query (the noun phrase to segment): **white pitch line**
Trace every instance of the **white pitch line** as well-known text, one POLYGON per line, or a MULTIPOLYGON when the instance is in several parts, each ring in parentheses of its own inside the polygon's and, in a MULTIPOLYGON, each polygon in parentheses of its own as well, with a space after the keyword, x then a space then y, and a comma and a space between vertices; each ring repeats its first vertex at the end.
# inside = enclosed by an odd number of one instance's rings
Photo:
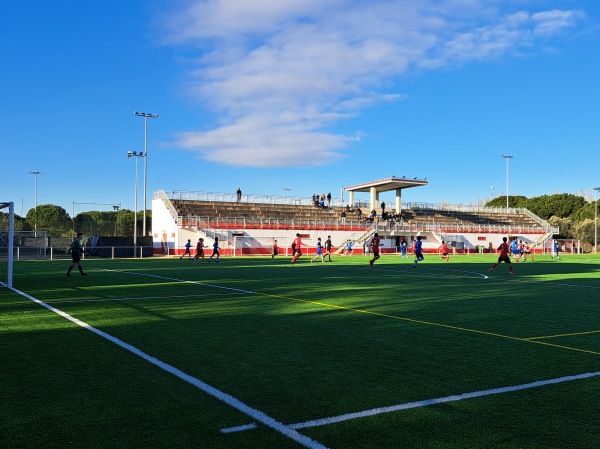
MULTIPOLYGON (((462 270, 448 269, 441 269, 429 266, 428 268, 432 268, 437 271, 441 271, 445 272, 466 274, 475 275, 484 279, 488 279, 488 275, 482 273, 462 270)), ((458 277, 458 275, 449 274, 441 273, 435 273, 427 271, 426 272, 420 271, 417 269, 409 272, 416 274, 417 273, 428 276, 439 276, 437 277, 446 276, 454 276, 458 277)), ((391 269, 382 268, 375 270, 378 271, 397 273, 405 273, 404 271, 397 269, 391 269)))
POLYGON ((198 294, 183 295, 163 296, 137 297, 113 298, 92 299, 72 300, 60 300, 56 301, 52 300, 46 302, 54 304, 76 303, 99 302, 123 301, 142 300, 150 300, 154 299, 159 300, 171 299, 175 298, 179 299, 183 298, 183 299, 195 297, 205 298, 210 297, 217 297, 241 295, 246 294, 245 292, 229 292, 231 293, 198 294))
POLYGON ((251 407, 238 399, 164 362, 119 339, 84 322, 42 301, 14 288, 9 289, 40 305, 81 327, 94 333, 101 337, 134 354, 146 361, 192 385, 209 395, 214 397, 242 413, 310 449, 326 449, 328 448, 319 442, 299 433, 294 429, 278 421, 261 411, 251 407))
MULTIPOLYGON (((524 384, 497 388, 443 397, 372 409, 359 412, 349 413, 336 416, 297 423, 288 425, 290 428, 297 429, 322 426, 381 414, 411 409, 474 398, 496 394, 507 393, 571 381, 585 379, 600 376, 600 371, 596 371, 577 375, 567 376, 524 384)), ((256 424, 245 424, 247 425, 221 429, 221 433, 230 433, 239 432, 256 428, 256 424)))
POLYGON ((258 294, 255 292, 246 290, 227 287, 195 281, 185 280, 163 276, 156 275, 144 273, 130 272, 126 271, 122 271, 107 269, 101 269, 101 270, 133 275, 150 277, 160 279, 199 285, 211 287, 221 289, 239 292, 249 294, 258 294))

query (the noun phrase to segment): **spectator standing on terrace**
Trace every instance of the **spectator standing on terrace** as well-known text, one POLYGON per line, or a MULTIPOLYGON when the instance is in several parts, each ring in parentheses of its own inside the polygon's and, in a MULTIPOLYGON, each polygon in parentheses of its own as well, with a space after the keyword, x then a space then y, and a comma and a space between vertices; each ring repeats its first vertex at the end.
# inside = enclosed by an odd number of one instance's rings
POLYGON ((421 236, 417 236, 414 247, 415 257, 413 265, 413 268, 416 268, 418 262, 423 261, 424 257, 422 251, 422 247, 421 236))
POLYGON ((238 188, 236 193, 237 195, 237 202, 240 202, 242 197, 242 193, 241 188, 238 188))
POLYGON ((272 249, 272 259, 279 254, 279 250, 278 243, 277 239, 274 239, 272 249))
POLYGON ((497 263, 494 263, 492 267, 489 270, 490 274, 500 263, 507 263, 509 267, 509 272, 512 276, 514 273, 513 269, 509 255, 510 251, 510 247, 507 241, 507 237, 503 237, 503 242, 497 249, 500 253, 497 263))
POLYGON ((327 204, 329 208, 331 205, 331 201, 332 197, 331 192, 328 192, 327 197, 327 204))
POLYGON ((325 202, 326 196, 324 192, 323 191, 320 197, 321 202, 324 204, 325 202))
POLYGON ((369 265, 370 269, 372 269, 374 262, 380 258, 380 246, 381 242, 377 232, 376 232, 373 237, 370 244, 373 255, 373 259, 370 260, 369 265))
POLYGON ((218 245, 218 237, 215 237, 215 239, 213 245, 213 252, 211 256, 209 257, 208 262, 209 264, 212 260, 213 256, 217 256, 216 257, 215 263, 219 263, 219 259, 220 255, 219 251, 220 249, 218 245))
POLYGON ((297 233, 295 238, 292 244, 293 256, 291 263, 294 264, 298 258, 302 255, 301 250, 301 246, 305 244, 303 244, 299 233, 297 233))
POLYGON ((382 217, 383 217, 385 213, 385 209, 386 205, 384 201, 382 201, 381 206, 382 214, 381 212, 382 217))
POLYGON ((332 247, 331 236, 328 236, 326 241, 325 242, 325 256, 328 256, 328 260, 331 261, 331 253, 332 247))
POLYGON ((346 218, 346 211, 342 211, 341 214, 341 221, 344 225, 345 224, 346 218))
POLYGON ((68 268, 66 275, 67 277, 71 277, 71 272, 76 264, 81 276, 87 276, 87 273, 84 272, 80 263, 81 255, 84 254, 84 249, 81 241, 83 236, 82 233, 77 233, 76 237, 71 244, 69 250, 71 252, 72 262, 68 268))
POLYGON ((357 208, 356 213, 357 211, 357 216, 359 221, 361 221, 362 217, 362 210, 359 208, 357 208))
POLYGON ((317 243, 317 251, 316 255, 312 258, 311 259, 311 263, 316 259, 320 257, 323 264, 324 263, 325 263, 321 239, 319 236, 317 243))
POLYGON ((195 258, 194 256, 194 263, 197 263, 197 260, 200 258, 204 259, 204 248, 207 247, 204 243, 204 239, 203 238, 199 238, 197 245, 195 258))
POLYGON ((184 254, 180 256, 180 260, 187 254, 189 259, 191 259, 192 258, 191 253, 191 245, 192 247, 191 241, 192 240, 188 239, 186 244, 185 245, 185 249, 184 254))

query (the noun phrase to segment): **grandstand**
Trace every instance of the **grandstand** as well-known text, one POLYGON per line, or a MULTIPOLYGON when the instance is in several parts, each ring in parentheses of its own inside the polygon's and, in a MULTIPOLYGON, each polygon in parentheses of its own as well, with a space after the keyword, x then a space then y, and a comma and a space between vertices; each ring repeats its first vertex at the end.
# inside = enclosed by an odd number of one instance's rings
POLYGON ((358 254, 375 231, 382 237, 384 252, 396 252, 402 238, 410 242, 418 235, 422 236, 424 251, 429 252, 436 251, 443 238, 457 253, 492 252, 506 235, 537 245, 537 252, 545 252, 547 241, 560 231, 525 209, 438 205, 417 203, 397 203, 396 209, 382 219, 381 209, 375 206, 378 196, 372 198, 370 204, 354 200, 349 204, 338 201, 329 207, 319 207, 309 198, 245 195, 239 203, 235 194, 192 192, 172 192, 154 191, 152 221, 154 254, 178 255, 188 239, 195 243, 201 236, 209 247, 217 236, 224 255, 269 254, 272 241, 276 238, 284 252, 298 232, 309 246, 308 253, 312 253, 318 237, 325 238, 330 234, 335 248, 343 247, 347 240, 354 240, 358 254), (369 219, 370 208, 374 209, 379 218, 369 219), (359 206, 363 212, 360 220, 358 212, 359 206))

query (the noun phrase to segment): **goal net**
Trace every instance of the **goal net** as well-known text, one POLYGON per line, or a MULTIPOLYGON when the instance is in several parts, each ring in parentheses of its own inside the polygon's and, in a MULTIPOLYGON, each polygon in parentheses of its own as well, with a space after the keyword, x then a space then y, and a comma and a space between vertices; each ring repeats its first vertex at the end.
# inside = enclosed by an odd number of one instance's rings
POLYGON ((233 256, 271 256, 273 251, 273 246, 276 240, 279 251, 279 255, 287 255, 288 250, 287 239, 286 237, 279 237, 275 236, 271 237, 260 237, 238 236, 234 236, 233 252, 233 256))
POLYGON ((12 288, 14 249, 14 203, 10 202, 0 202, 0 286, 12 288))

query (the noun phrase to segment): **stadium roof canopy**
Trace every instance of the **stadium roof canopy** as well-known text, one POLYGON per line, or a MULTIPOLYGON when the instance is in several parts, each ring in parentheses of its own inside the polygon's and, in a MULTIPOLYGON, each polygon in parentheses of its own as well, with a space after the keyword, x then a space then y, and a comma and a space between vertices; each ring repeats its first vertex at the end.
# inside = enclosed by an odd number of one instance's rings
POLYGON ((401 213, 401 191, 404 189, 428 185, 427 179, 420 179, 416 178, 410 179, 403 176, 402 178, 392 177, 388 178, 347 187, 344 187, 344 190, 350 192, 350 203, 354 204, 354 192, 370 192, 370 205, 371 209, 378 210, 379 193, 394 190, 396 193, 396 200, 395 209, 397 213, 401 213))
POLYGON ((351 192, 370 192, 374 188, 376 192, 383 192, 427 185, 428 183, 426 179, 420 180, 416 178, 412 179, 409 179, 405 177, 401 178, 392 177, 385 179, 370 182, 344 188, 344 190, 351 192))

